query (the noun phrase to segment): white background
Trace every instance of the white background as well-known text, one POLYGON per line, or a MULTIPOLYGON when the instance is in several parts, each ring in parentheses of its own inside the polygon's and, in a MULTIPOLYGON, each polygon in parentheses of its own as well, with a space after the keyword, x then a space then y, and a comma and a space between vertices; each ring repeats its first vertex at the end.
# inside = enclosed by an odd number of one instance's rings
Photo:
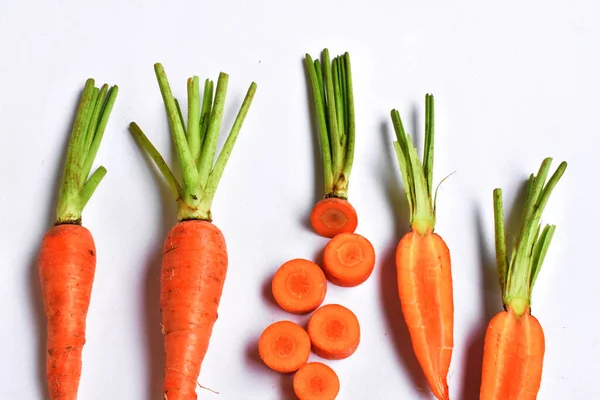
POLYGON ((504 187, 506 207, 510 211, 523 181, 547 155, 570 164, 549 202, 544 220, 559 225, 534 293, 533 310, 545 329, 547 345, 540 399, 599 399, 600 345, 598 242, 597 181, 600 175, 598 107, 600 103, 598 1, 509 1, 498 3, 475 1, 212 1, 57 1, 5 1, 0 4, 0 234, 1 274, 0 385, 3 399, 45 399, 44 364, 44 326, 35 261, 42 236, 53 221, 58 181, 76 103, 86 78, 120 85, 120 93, 96 161, 110 171, 84 212, 84 223, 94 234, 99 259, 89 314, 80 399, 161 399, 163 357, 158 308, 160 251, 167 230, 176 222, 176 207, 165 185, 128 134, 127 124, 135 119, 164 154, 170 155, 170 138, 152 63, 162 61, 176 96, 185 99, 187 77, 194 75, 216 79, 220 70, 231 74, 223 127, 228 130, 251 80, 258 82, 257 94, 218 190, 213 209, 214 219, 227 238, 230 266, 217 322, 199 382, 221 394, 198 389, 202 399, 291 399, 291 379, 268 370, 256 359, 256 340, 265 326, 279 319, 307 320, 286 314, 273 305, 268 296, 269 279, 280 264, 293 257, 317 258, 326 241, 308 229, 306 220, 313 205, 321 195, 320 163, 310 117, 303 57, 306 52, 317 57, 324 46, 334 55, 351 52, 357 115, 357 145, 349 197, 359 214, 359 232, 371 240, 379 258, 372 277, 358 288, 344 289, 330 285, 326 303, 339 302, 354 310, 362 325, 362 343, 353 357, 330 363, 341 379, 340 399, 430 399, 408 341, 397 298, 393 257, 398 240, 407 229, 408 213, 393 149, 390 109, 399 108, 410 132, 422 138, 425 92, 436 95, 435 183, 456 170, 439 191, 437 229, 451 249, 455 299, 455 348, 449 379, 453 399, 478 399, 483 333, 488 320, 502 308, 494 264, 492 189, 504 187))

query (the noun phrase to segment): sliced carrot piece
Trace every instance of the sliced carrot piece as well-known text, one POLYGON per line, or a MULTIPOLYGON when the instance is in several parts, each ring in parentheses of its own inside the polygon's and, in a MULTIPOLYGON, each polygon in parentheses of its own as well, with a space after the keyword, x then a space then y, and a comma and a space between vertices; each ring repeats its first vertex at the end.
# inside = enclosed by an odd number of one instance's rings
POLYGON ((335 360, 347 358, 355 352, 360 342, 360 327, 358 319, 352 311, 347 308, 337 304, 328 304, 315 311, 308 321, 308 334, 310 338, 314 352, 321 357, 327 359, 335 360))
POLYGON ((272 281, 272 292, 275 300, 282 309, 291 313, 304 314, 316 310, 322 303, 326 294, 327 284, 325 275, 318 265, 306 259, 294 259, 284 263, 275 274, 272 281))
POLYGON ((278 321, 267 327, 262 333, 258 343, 259 354, 264 363, 271 369, 278 372, 285 373, 293 372, 297 370, 308 361, 311 347, 310 339, 306 331, 298 325, 290 321, 278 321))
POLYGON ((294 391, 299 400, 334 400, 338 395, 340 387, 339 379, 335 371, 328 366, 320 362, 310 362, 301 367, 296 373, 293 380, 293 385, 294 391))
POLYGON ((369 240, 362 236, 355 233, 343 233, 335 236, 326 246, 324 253, 323 268, 328 279, 333 283, 340 286, 349 287, 357 286, 367 280, 373 271, 375 263, 375 251, 369 240))
POLYGON ((346 200, 333 197, 320 200, 314 207, 311 214, 311 223, 315 231, 322 236, 331 238, 340 233, 350 233, 356 230, 358 223, 357 213, 353 206, 346 200))

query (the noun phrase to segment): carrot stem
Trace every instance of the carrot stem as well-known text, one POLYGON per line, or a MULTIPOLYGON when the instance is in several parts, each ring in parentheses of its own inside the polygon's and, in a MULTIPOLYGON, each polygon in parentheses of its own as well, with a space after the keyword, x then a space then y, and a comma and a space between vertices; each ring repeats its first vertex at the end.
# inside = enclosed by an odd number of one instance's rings
POLYGON ((57 206, 57 224, 69 223, 74 224, 80 224, 82 211, 106 173, 106 169, 102 166, 87 180, 98 149, 118 92, 118 87, 114 86, 109 89, 105 84, 101 90, 95 87, 95 81, 91 78, 86 81, 80 100, 75 120, 73 124, 63 175, 59 191, 59 198, 57 206))
POLYGON ((347 200, 348 194, 349 180, 353 162, 355 142, 355 115, 353 89, 349 54, 347 52, 330 60, 328 49, 324 49, 321 56, 322 60, 313 60, 310 55, 306 54, 305 61, 313 94, 313 101, 317 116, 321 151, 324 169, 324 175, 325 197, 335 197, 347 200))
POLYGON ((331 149, 329 141, 326 117, 325 104, 320 66, 318 60, 314 62, 309 54, 306 54, 306 64, 313 92, 314 103, 318 121, 320 144, 323 162, 325 193, 329 193, 333 191, 333 178, 331 154, 331 149))
POLYGON ((200 182, 203 188, 205 187, 210 173, 212 169, 217 145, 217 140, 222 121, 227 88, 228 84, 228 75, 224 73, 220 73, 217 83, 216 91, 214 101, 211 112, 210 119, 200 156, 198 167, 198 173, 200 177, 200 182))
MULTIPOLYGON (((543 211, 554 188, 566 170, 567 162, 562 162, 546 184, 546 180, 552 160, 552 158, 545 158, 542 163, 537 174, 530 177, 520 233, 513 247, 510 263, 506 269, 503 291, 503 300, 505 307, 510 307, 515 313, 519 317, 530 308, 532 291, 555 230, 555 225, 546 225, 542 230, 540 222, 543 211)), ((502 242, 499 247, 497 237, 497 258, 500 259, 502 255, 502 242)), ((497 197, 502 195, 500 190, 495 189, 495 210, 497 210, 497 197)), ((500 214, 495 218, 501 218, 500 214)))
POLYGON ((225 167, 230 156, 244 121, 248 112, 256 91, 257 85, 253 82, 250 86, 230 132, 210 174, 206 186, 205 191, 206 193, 201 204, 205 208, 210 209, 218 184, 222 176, 225 167))
POLYGON ((222 150, 213 166, 224 107, 228 81, 228 74, 221 72, 219 77, 213 103, 213 81, 206 79, 204 87, 204 95, 200 106, 199 77, 188 78, 188 122, 187 131, 177 101, 173 97, 165 72, 161 64, 157 63, 154 67, 167 112, 172 136, 181 166, 183 185, 179 183, 164 159, 135 122, 130 123, 130 131, 140 146, 154 161, 176 198, 178 205, 178 217, 180 221, 189 220, 197 220, 212 221, 211 207, 215 192, 256 91, 256 84, 252 83, 222 150))
POLYGON ((188 143, 193 160, 195 161, 195 155, 199 153, 200 149, 200 99, 199 78, 195 76, 192 78, 188 79, 188 84, 187 88, 188 92, 188 118, 187 131, 188 143))
POLYGON ((130 131, 140 146, 151 158, 155 163, 163 176, 176 199, 182 198, 182 190, 177 180, 166 162, 158 151, 141 129, 135 122, 131 122, 129 127, 130 131))
POLYGON ((406 132, 399 112, 395 109, 391 111, 391 117, 397 139, 394 144, 410 210, 410 225, 421 235, 433 231, 435 226, 435 205, 432 196, 432 181, 434 132, 433 127, 433 96, 428 94, 426 98, 426 112, 427 116, 425 146, 423 163, 419 162, 419 158, 410 136, 406 132))
POLYGON ((496 258, 501 290, 503 293, 506 285, 507 263, 508 265, 507 256, 506 241, 504 221, 504 215, 502 195, 502 190, 498 188, 494 190, 493 194, 494 198, 494 211, 495 233, 496 258))

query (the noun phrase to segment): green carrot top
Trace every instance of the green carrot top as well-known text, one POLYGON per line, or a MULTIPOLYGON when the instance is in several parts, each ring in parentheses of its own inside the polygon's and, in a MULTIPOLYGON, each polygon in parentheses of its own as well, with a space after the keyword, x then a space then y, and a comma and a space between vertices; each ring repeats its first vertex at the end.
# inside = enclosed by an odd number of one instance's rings
POLYGON ((335 197, 347 200, 350 175, 353 161, 355 141, 355 116, 350 56, 347 52, 342 56, 336 56, 331 63, 328 49, 324 49, 322 53, 322 61, 312 59, 308 53, 305 60, 313 93, 313 101, 317 116, 320 142, 324 172, 325 197, 335 197))
POLYGON ((57 219, 56 224, 81 224, 81 216, 84 208, 107 171, 102 165, 90 176, 89 175, 103 136, 107 123, 118 93, 118 87, 104 84, 101 89, 95 87, 94 79, 88 79, 85 84, 83 92, 81 96, 71 134, 61 183, 59 191, 59 197, 57 207, 57 219))
POLYGON ((425 136, 423 162, 421 163, 416 149, 413 144, 410 135, 405 132, 399 112, 395 109, 390 112, 397 139, 394 144, 410 211, 410 222, 411 228, 421 235, 434 231, 435 225, 436 197, 432 187, 433 171, 434 129, 434 99, 432 94, 426 94, 426 101, 425 136))
POLYGON ((178 203, 178 220, 190 220, 194 219, 212 221, 211 208, 216 189, 250 106, 256 90, 256 84, 252 82, 224 145, 216 161, 214 161, 223 114, 229 76, 225 73, 220 73, 215 90, 213 81, 206 79, 204 86, 204 93, 200 101, 199 77, 189 78, 187 84, 188 104, 187 127, 185 126, 183 116, 178 102, 173 96, 164 70, 161 64, 157 63, 154 68, 167 113, 171 134, 182 171, 182 186, 177 180, 164 159, 135 122, 130 123, 130 131, 141 146, 154 161, 167 182, 178 203))
POLYGON ((563 161, 547 182, 546 181, 552 159, 547 157, 542 163, 537 175, 532 174, 529 179, 522 223, 519 235, 514 243, 509 261, 507 254, 504 224, 504 217, 502 197, 502 190, 498 188, 494 190, 495 237, 497 265, 505 308, 511 308, 519 316, 528 311, 530 307, 532 290, 547 252, 555 230, 555 225, 546 225, 542 230, 540 221, 544 209, 552 191, 565 171, 567 163, 563 161))

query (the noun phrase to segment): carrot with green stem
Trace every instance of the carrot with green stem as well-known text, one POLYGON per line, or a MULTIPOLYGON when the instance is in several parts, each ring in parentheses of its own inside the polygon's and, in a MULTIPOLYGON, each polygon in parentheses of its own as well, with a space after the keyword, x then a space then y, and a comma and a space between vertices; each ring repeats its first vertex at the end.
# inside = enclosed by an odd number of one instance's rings
POLYGON ((502 189, 494 189, 495 236, 497 265, 502 293, 504 310, 498 313, 489 323, 485 337, 480 396, 481 400, 520 400, 535 399, 540 388, 545 347, 545 337, 540 323, 531 313, 531 299, 533 288, 555 231, 555 225, 546 225, 542 230, 541 219, 544 209, 554 188, 566 169, 568 163, 562 162, 546 184, 546 182, 552 159, 547 157, 542 163, 537 175, 532 174, 529 179, 521 230, 513 246, 509 261, 507 255, 502 198, 502 189))
POLYGON ((165 352, 165 378, 163 395, 165 400, 178 400, 197 399, 196 387, 201 365, 207 351, 218 309, 228 265, 228 258, 224 236, 212 222, 211 207, 218 184, 251 104, 256 90, 256 83, 251 84, 224 145, 215 162, 217 142, 222 120, 229 75, 221 72, 215 90, 212 80, 206 80, 201 102, 198 77, 189 78, 187 83, 188 101, 187 128, 184 123, 179 104, 173 96, 163 66, 156 63, 155 71, 167 113, 171 134, 182 171, 182 184, 180 184, 160 154, 135 122, 130 123, 130 131, 143 150, 151 157, 169 185, 178 205, 178 222, 168 234, 164 243, 161 276, 161 305, 165 352))
POLYGON ((310 216, 312 227, 320 235, 326 237, 333 237, 340 233, 350 233, 355 231, 358 223, 357 213, 348 200, 348 191, 350 175, 354 157, 355 135, 355 117, 353 91, 350 57, 347 52, 342 56, 335 57, 331 62, 328 50, 324 49, 322 53, 322 60, 313 60, 308 53, 305 60, 312 92, 313 102, 317 117, 318 127, 324 174, 324 198, 315 205, 310 216))
POLYGON ((402 311, 409 331, 414 351, 434 395, 439 399, 449 399, 447 379, 453 348, 454 305, 450 253, 445 241, 434 231, 436 219, 436 197, 432 186, 434 137, 434 98, 429 93, 426 97, 426 118, 423 162, 421 163, 410 137, 405 131, 398 110, 392 110, 391 115, 397 139, 394 143, 410 210, 410 221, 411 231, 404 235, 397 246, 396 259, 398 288, 402 311))
POLYGON ((42 241, 38 263, 45 313, 47 320, 47 338, 46 375, 50 399, 72 400, 77 398, 82 366, 82 352, 86 339, 86 320, 89 307, 96 266, 96 250, 93 238, 89 230, 82 226, 82 212, 107 171, 102 165, 90 176, 91 170, 118 93, 118 86, 97 88, 93 79, 88 79, 82 93, 72 130, 62 179, 60 187, 55 226, 46 232, 42 241))

